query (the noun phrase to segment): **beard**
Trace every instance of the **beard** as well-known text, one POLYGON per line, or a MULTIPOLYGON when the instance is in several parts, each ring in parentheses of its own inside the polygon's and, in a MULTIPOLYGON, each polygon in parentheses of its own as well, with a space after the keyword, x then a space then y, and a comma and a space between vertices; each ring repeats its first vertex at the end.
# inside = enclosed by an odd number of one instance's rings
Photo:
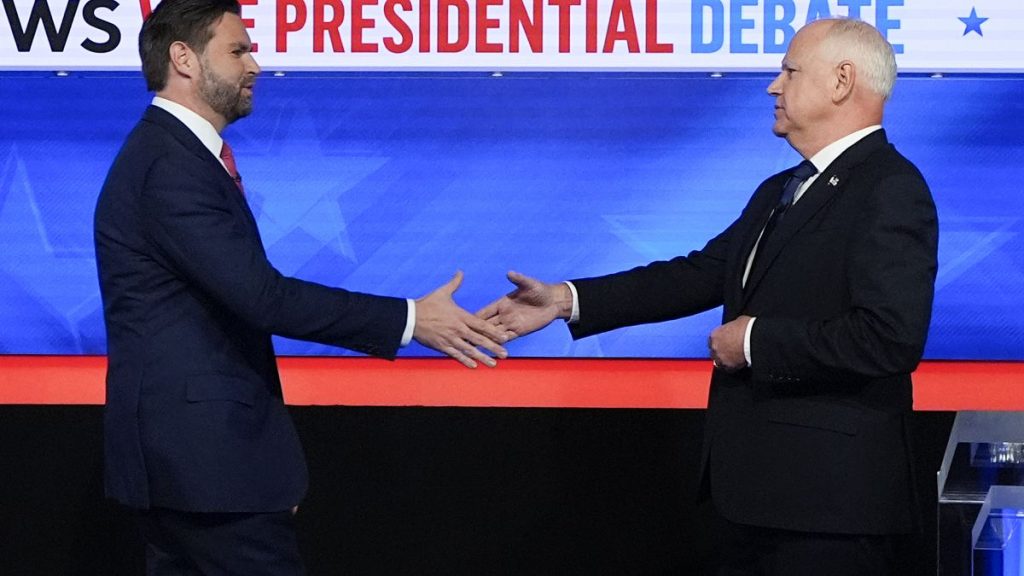
POLYGON ((200 95, 213 111, 224 117, 229 124, 240 118, 248 115, 252 110, 252 95, 243 95, 243 87, 251 87, 253 83, 232 83, 217 75, 213 70, 208 61, 204 59, 199 87, 200 95))

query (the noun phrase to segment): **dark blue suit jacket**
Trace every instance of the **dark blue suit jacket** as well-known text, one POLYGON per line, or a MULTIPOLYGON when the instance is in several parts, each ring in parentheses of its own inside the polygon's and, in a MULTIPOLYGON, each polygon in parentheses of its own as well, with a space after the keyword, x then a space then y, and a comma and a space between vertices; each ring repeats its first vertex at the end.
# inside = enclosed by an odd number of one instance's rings
POLYGON ((299 503, 307 486, 307 472, 299 440, 283 403, 271 334, 335 345, 389 358, 395 356, 406 323, 407 305, 403 300, 356 293, 282 276, 268 261, 248 204, 220 163, 187 127, 164 110, 150 106, 129 136, 114 162, 99 197, 95 218, 96 255, 106 323, 109 361, 105 418, 105 482, 108 496, 135 508, 161 507, 199 512, 252 512, 285 510, 299 503))
POLYGON ((742 279, 748 257, 782 191, 789 169, 762 182, 737 220, 698 252, 610 276, 574 281, 579 294, 580 322, 571 328, 577 338, 628 325, 676 318, 724 305, 723 323, 745 314, 757 317, 751 333, 752 367, 736 372, 713 370, 705 434, 703 479, 719 512, 736 523, 822 533, 888 534, 911 531, 915 523, 915 495, 907 428, 912 404, 911 373, 921 359, 929 326, 937 264, 937 215, 929 189, 918 170, 877 131, 857 142, 827 167, 780 223, 760 251, 744 289, 742 279))

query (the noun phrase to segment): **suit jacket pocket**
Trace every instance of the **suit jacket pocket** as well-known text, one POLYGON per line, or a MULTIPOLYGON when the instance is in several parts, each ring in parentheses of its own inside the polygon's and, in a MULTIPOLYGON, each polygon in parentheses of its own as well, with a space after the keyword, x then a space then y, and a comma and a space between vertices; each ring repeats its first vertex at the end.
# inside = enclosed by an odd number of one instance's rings
POLYGON ((230 401, 253 407, 256 402, 256 384, 239 377, 229 375, 213 374, 201 374, 189 376, 187 381, 186 398, 188 402, 225 401, 230 401))
POLYGON ((852 436, 858 434, 863 416, 862 411, 857 408, 840 404, 829 403, 805 400, 788 400, 782 401, 772 400, 767 402, 764 408, 768 420, 772 422, 825 430, 852 436))

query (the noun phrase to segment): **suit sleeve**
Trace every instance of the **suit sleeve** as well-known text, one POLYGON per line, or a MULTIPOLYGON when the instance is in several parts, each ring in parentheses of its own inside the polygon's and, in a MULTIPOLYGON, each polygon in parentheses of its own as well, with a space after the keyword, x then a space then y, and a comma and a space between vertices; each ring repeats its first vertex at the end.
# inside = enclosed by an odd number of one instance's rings
POLYGON ((340 346, 375 355, 393 357, 397 351, 406 321, 406 304, 404 300, 357 293, 283 276, 269 263, 255 230, 217 183, 212 183, 193 165, 183 165, 170 157, 162 157, 150 168, 140 201, 149 240, 171 268, 217 303, 251 326, 268 333, 340 346))
POLYGON ((596 278, 572 280, 579 295, 580 320, 569 326, 573 338, 580 338, 627 326, 671 320, 705 311, 722 304, 730 243, 739 241, 738 229, 742 216, 724 231, 707 243, 703 249, 666 261, 658 261, 626 271, 596 278))
POLYGON ((848 290, 849 307, 836 317, 817 320, 759 317, 751 332, 752 376, 759 381, 782 374, 789 378, 825 380, 853 375, 868 378, 880 378, 913 372, 922 357, 930 320, 937 263, 937 215, 929 190, 918 173, 906 173, 881 179, 865 196, 860 228, 850 250, 845 287, 836 288, 848 290))

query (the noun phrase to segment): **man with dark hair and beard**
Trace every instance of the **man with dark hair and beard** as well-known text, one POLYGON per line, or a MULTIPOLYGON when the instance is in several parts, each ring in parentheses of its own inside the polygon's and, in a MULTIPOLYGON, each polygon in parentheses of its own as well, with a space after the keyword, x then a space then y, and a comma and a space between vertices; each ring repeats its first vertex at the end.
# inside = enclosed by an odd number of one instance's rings
POLYGON ((471 367, 505 356, 502 332, 458 307, 451 298, 462 275, 417 301, 357 293, 282 276, 267 260, 231 151, 219 134, 230 123, 250 113, 258 69, 236 0, 163 0, 143 25, 139 44, 147 86, 157 94, 115 159, 99 198, 95 216, 96 255, 107 333, 108 365, 105 419, 105 483, 107 496, 137 510, 147 547, 147 574, 291 575, 304 573, 291 519, 307 487, 307 470, 299 441, 285 407, 270 335, 274 334, 335 345, 390 359, 412 338, 471 367))

